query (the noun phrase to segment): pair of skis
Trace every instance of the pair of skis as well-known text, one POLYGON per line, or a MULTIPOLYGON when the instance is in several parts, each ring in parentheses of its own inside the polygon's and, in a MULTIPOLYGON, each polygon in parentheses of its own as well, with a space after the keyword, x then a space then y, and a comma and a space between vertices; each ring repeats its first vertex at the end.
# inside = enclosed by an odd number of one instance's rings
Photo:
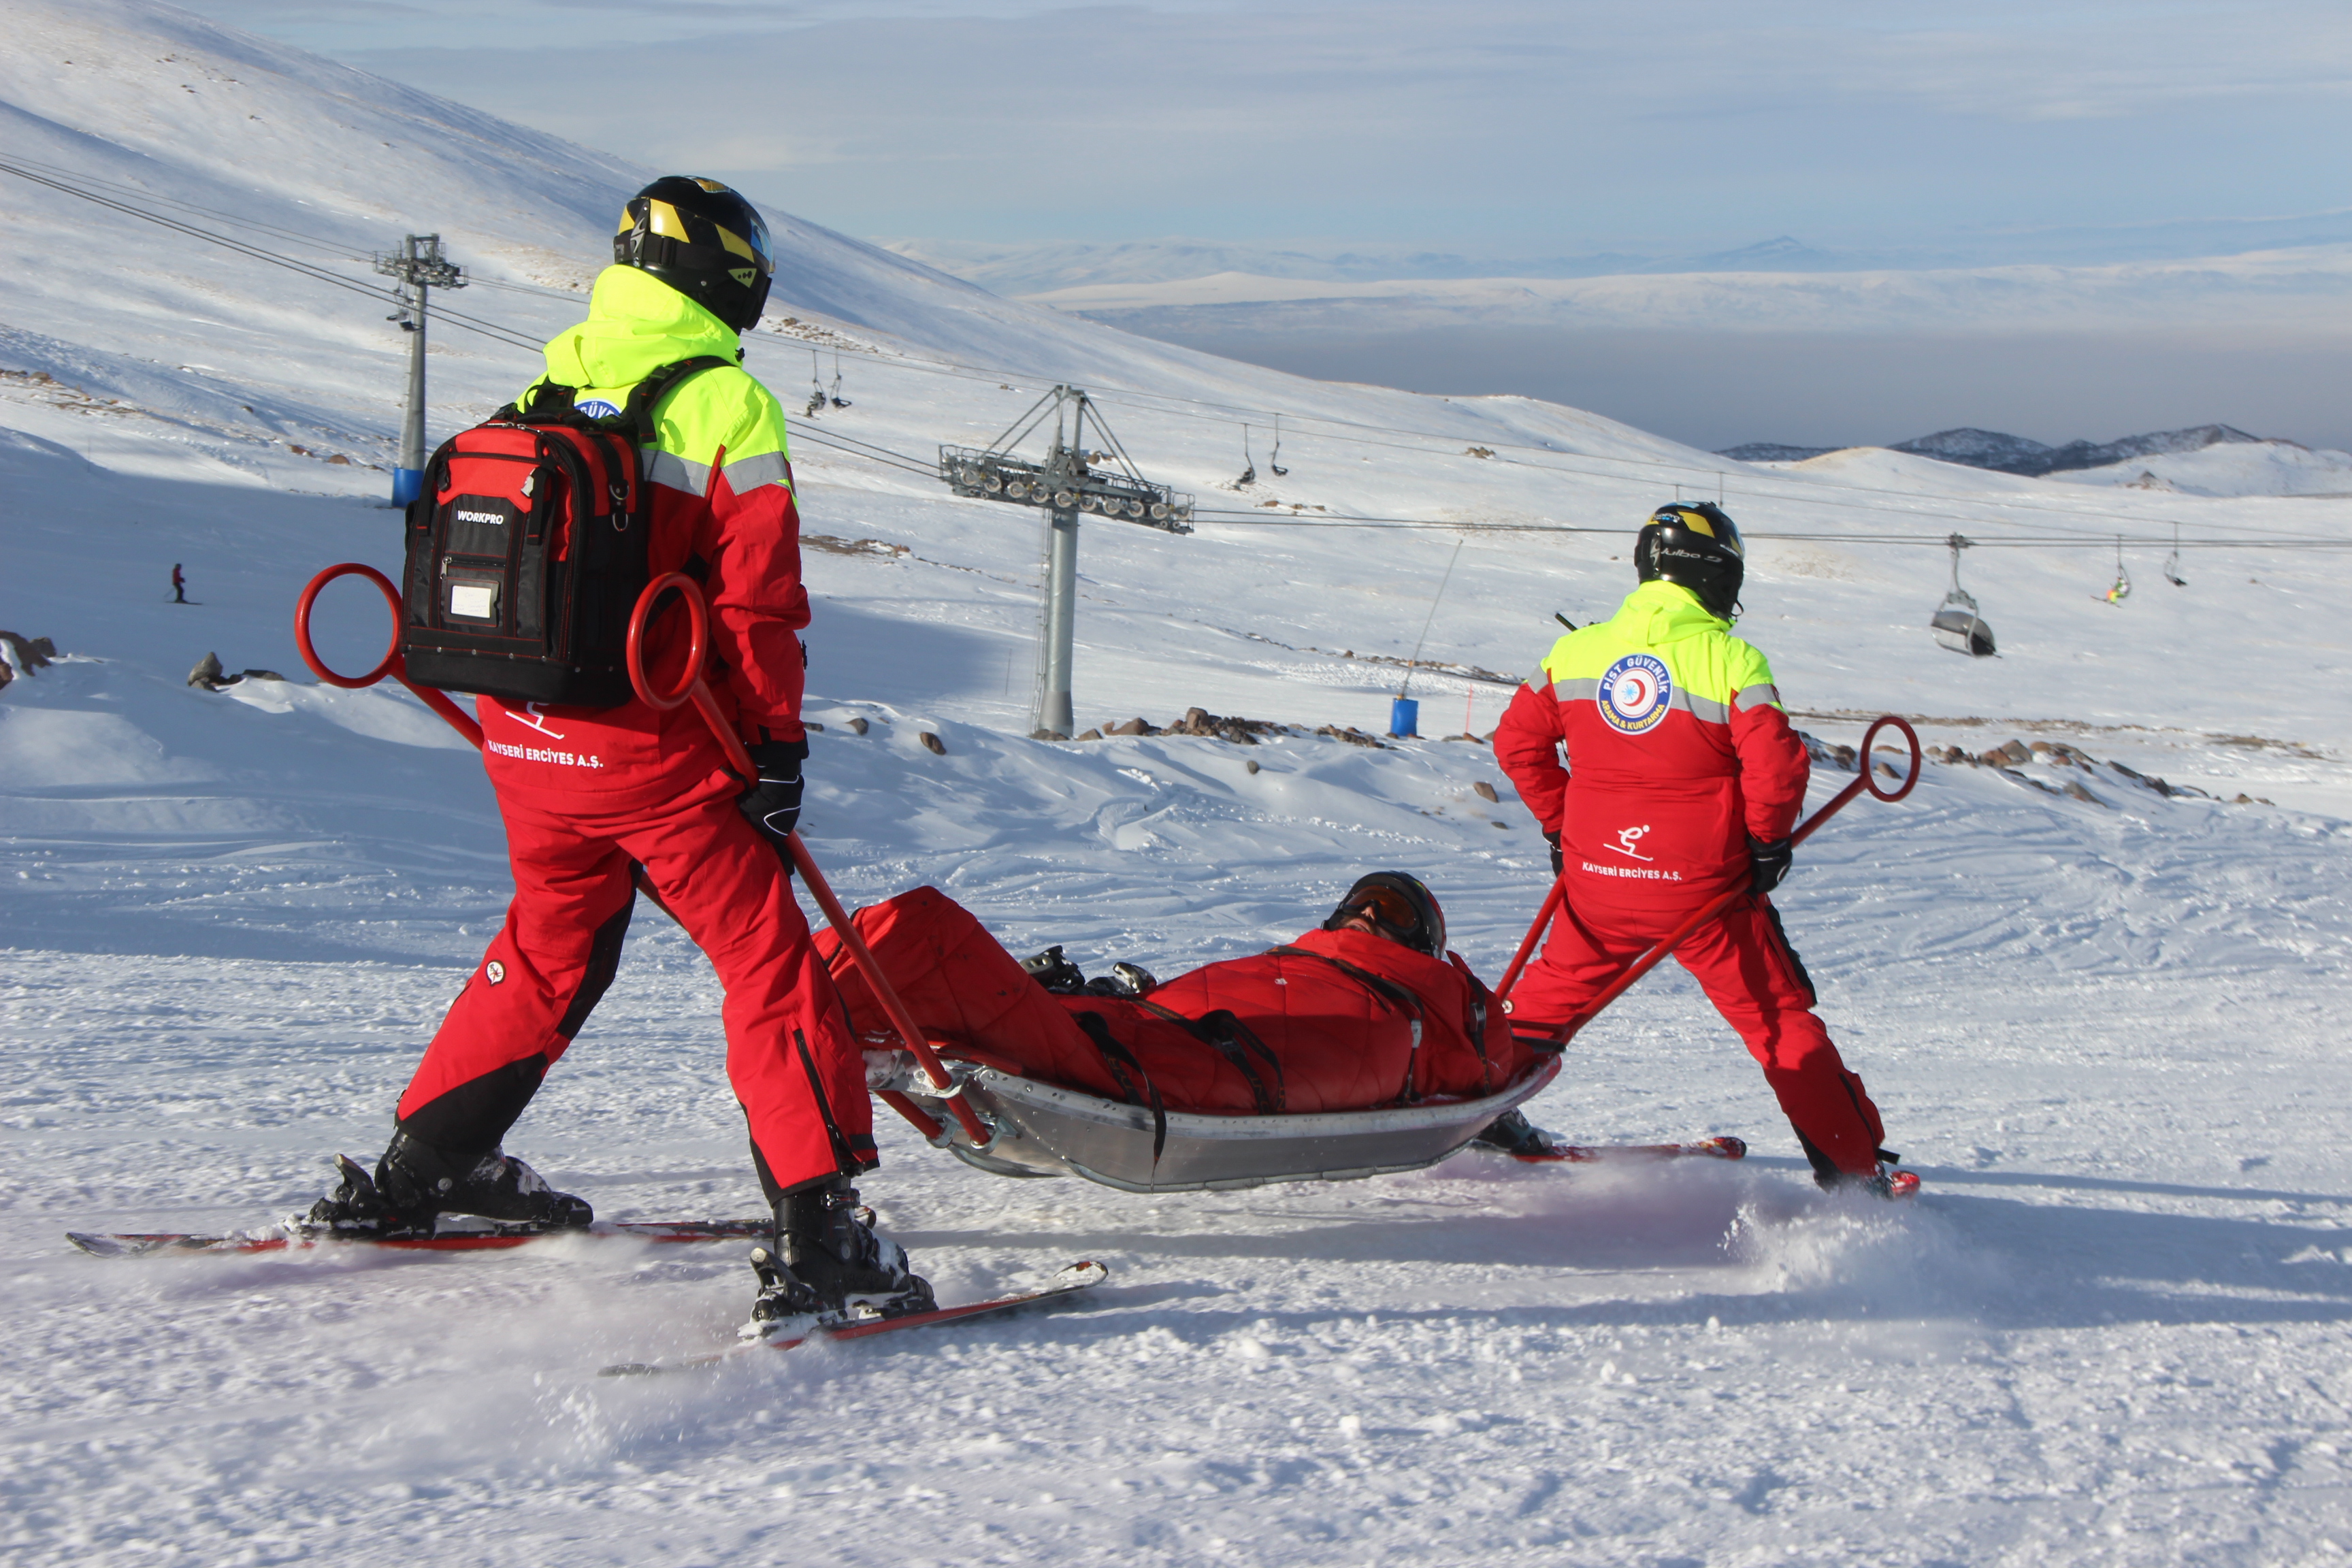
MULTIPOLYGON (((68 1233, 69 1242, 89 1255, 115 1258, 184 1255, 248 1255, 299 1250, 340 1243, 425 1251, 502 1250, 552 1237, 619 1237, 659 1244, 768 1237, 772 1220, 600 1222, 587 1227, 556 1227, 448 1215, 430 1234, 374 1237, 294 1220, 261 1229, 211 1236, 184 1233, 68 1233)), ((602 1368, 600 1375, 613 1377, 660 1374, 710 1366, 757 1350, 789 1350, 814 1341, 851 1341, 1060 1303, 1102 1284, 1109 1271, 1099 1262, 1086 1260, 1067 1265, 1036 1287, 976 1301, 895 1316, 868 1307, 772 1324, 732 1347, 672 1361, 620 1363, 602 1368)), ((1747 1152, 1743 1140, 1719 1136, 1689 1143, 1646 1145, 1557 1145, 1549 1152, 1512 1156, 1530 1163, 1573 1163, 1698 1157, 1738 1160, 1747 1152)))
MULTIPOLYGON (((112 1258, 199 1254, 246 1255, 306 1249, 324 1245, 354 1244, 408 1250, 454 1252, 506 1249, 553 1237, 616 1237, 656 1243, 680 1243, 765 1238, 773 1231, 771 1219, 599 1222, 582 1229, 446 1215, 430 1234, 377 1236, 292 1219, 268 1227, 222 1234, 68 1232, 68 1242, 87 1254, 112 1258)), ((1509 1156, 1529 1163, 1574 1163, 1685 1158, 1742 1159, 1748 1145, 1738 1137, 1721 1136, 1689 1142, 1638 1145, 1555 1145, 1550 1152, 1509 1156)))
MULTIPOLYGON (((470 1251, 507 1249, 551 1237, 624 1237, 660 1244, 771 1237, 772 1220, 598 1223, 588 1227, 551 1227, 452 1215, 433 1235, 373 1237, 293 1220, 263 1229, 214 1236, 171 1233, 68 1233, 72 1245, 95 1257, 121 1258, 174 1255, 247 1255, 306 1249, 324 1245, 354 1244, 409 1250, 470 1251)), ((1070 1264, 1034 1288, 971 1302, 894 1316, 865 1307, 839 1314, 816 1314, 764 1327, 764 1332, 725 1350, 667 1362, 622 1363, 601 1369, 604 1376, 656 1374, 713 1365, 751 1350, 789 1350, 815 1340, 856 1340, 908 1329, 932 1327, 1060 1301, 1102 1283, 1109 1274, 1105 1265, 1088 1260, 1070 1264)))

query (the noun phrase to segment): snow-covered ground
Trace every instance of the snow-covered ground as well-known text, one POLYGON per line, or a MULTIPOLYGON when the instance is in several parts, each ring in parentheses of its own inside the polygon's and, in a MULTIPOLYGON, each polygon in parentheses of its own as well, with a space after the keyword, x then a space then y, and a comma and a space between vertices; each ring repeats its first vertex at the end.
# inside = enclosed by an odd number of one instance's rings
MULTIPOLYGON (((1531 1170, 1469 1155, 1413 1177, 1164 1198, 981 1176, 888 1122, 868 1195, 949 1299, 1093 1256, 1114 1276, 1079 1308, 634 1384, 597 1380, 598 1365, 724 1343, 750 1298, 738 1249, 568 1240, 503 1255, 95 1261, 63 1247, 65 1228, 214 1228, 258 1222, 306 1201, 335 1150, 372 1156, 412 1061, 499 916, 507 889, 495 806, 472 754, 405 696, 312 685, 288 625, 300 583, 332 560, 394 560, 380 472, 390 447, 401 347, 373 304, 11 183, 0 387, 0 627, 55 639, 65 658, 0 690, 0 1024, 16 1068, 0 1093, 0 1500, 16 1563, 2266 1563, 2329 1561, 2352 1544, 2352 1179, 2341 998, 2352 913, 2348 587, 2344 540, 2347 501, 2072 489, 1871 450, 1747 470, 1569 409, 1300 383, 996 300, 818 229, 781 224, 791 270, 751 363, 793 395, 803 331, 841 334, 849 407, 795 428, 813 586, 811 844, 853 903, 930 881, 974 909, 1008 944, 1171 971, 1296 935, 1364 868, 1410 868, 1440 889, 1460 952, 1493 977, 1542 894, 1543 846, 1481 745, 1431 739, 1373 751, 1300 735, 1253 749, 1174 736, 1055 746, 1024 739, 1035 608, 1036 520, 821 444, 845 435, 907 454, 992 436, 1059 375, 1095 386, 1146 471, 1281 526, 1083 530, 1077 698, 1081 723, 1210 710, 1375 729, 1460 539, 1415 688, 1430 735, 1491 729, 1515 674, 1625 589, 1630 529, 1679 482, 1775 538, 1758 542, 1746 621, 1808 731, 1851 744, 1870 713, 1910 712, 1935 746, 2063 742, 2102 766, 1934 764, 1909 802, 1856 805, 1807 847, 1781 900, 1832 1023, 1927 1193, 1901 1209, 1817 1195, 1755 1069, 1679 975, 1656 975, 1585 1035, 1536 1119, 1591 1142, 1744 1134, 1744 1166, 1531 1170), (1962 563, 2004 657, 1963 660, 1927 638, 1954 529, 1991 544, 2126 533, 2136 592, 2112 605, 2113 550, 1977 549, 1962 563), (205 693, 183 683, 204 653, 297 677, 205 693), (1307 527, 1332 513, 1450 520, 1453 531, 1307 527), (43 246, 87 263, 78 288, 24 282, 43 246), (1281 410, 1286 479, 1268 473, 1265 421, 1281 410), (2157 574, 2179 520, 2187 587, 2157 574), (1234 492, 1246 420, 1262 479, 1234 492), (2205 792, 2164 796, 2105 763, 2205 792), (197 605, 167 604, 176 561, 197 605)), ((508 186, 378 148, 405 205, 387 217, 352 199, 332 131, 458 111, 142 5, 18 5, 5 98, 47 122, 45 160, 364 247, 440 226, 487 280, 592 261, 626 170, 474 117, 475 159, 508 186), (202 63, 319 139, 261 173, 124 71, 202 63), (67 87, 38 53, 121 63, 67 87)), ((698 952, 648 911, 612 992, 516 1133, 515 1147, 612 1218, 750 1214, 758 1203, 721 1068, 715 984, 698 952)), ((435 350, 437 431, 512 394, 529 356, 446 332, 435 350)), ((354 667, 381 648, 381 609, 349 584, 321 601, 330 657, 354 667)), ((479 289, 458 305, 550 331, 575 301, 479 289)))

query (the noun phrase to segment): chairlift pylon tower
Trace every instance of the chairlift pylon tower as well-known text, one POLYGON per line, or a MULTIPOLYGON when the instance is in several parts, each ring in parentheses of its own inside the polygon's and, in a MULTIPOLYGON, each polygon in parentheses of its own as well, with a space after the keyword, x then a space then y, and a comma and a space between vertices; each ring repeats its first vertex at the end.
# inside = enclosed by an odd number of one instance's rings
POLYGON ((401 280, 404 296, 400 310, 390 316, 410 332, 409 384, 392 499, 394 507, 404 507, 421 493, 427 448, 425 422, 427 300, 430 288, 458 289, 467 285, 462 269, 444 257, 439 235, 406 235, 402 251, 374 256, 374 271, 401 280))
POLYGON ((1043 395, 985 450, 943 445, 939 448, 941 477, 959 496, 1039 507, 1046 511, 1043 545, 1045 587, 1032 730, 1034 739, 1066 739, 1076 732, 1072 695, 1077 527, 1082 510, 1181 534, 1192 532, 1193 498, 1142 478, 1086 391, 1059 384, 1043 395), (1015 448, 1041 427, 1049 413, 1055 421, 1050 448, 1042 461, 1016 457, 1015 448), (1085 438, 1090 424, 1103 447, 1088 452, 1085 438))

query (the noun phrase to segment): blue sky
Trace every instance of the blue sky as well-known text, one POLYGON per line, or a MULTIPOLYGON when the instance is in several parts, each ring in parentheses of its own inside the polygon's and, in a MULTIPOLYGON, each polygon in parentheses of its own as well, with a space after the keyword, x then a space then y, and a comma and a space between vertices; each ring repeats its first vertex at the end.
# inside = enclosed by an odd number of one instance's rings
POLYGON ((2061 230, 2071 258, 2147 247, 2150 227, 2341 212, 2352 198, 2352 6, 2293 0, 1923 4, 1911 0, 1650 0, 1649 4, 757 5, 721 0, 352 5, 293 0, 202 0, 196 8, 646 163, 710 171, 819 221, 852 233, 996 241, 1187 237, 1530 256, 1720 251, 1787 233, 1830 251, 1998 259, 2031 258, 2061 230))
MULTIPOLYGON (((765 202, 862 237, 1005 246, 1191 239, 1315 252, 1369 251, 1389 273, 1645 270, 1791 235, 1825 268, 2084 264, 2352 240, 2352 5, 2317 0, 1847 0, 1385 4, 741 4, 735 0, 418 0, 362 7, 315 0, 192 0, 192 7, 649 165, 725 177, 765 202)), ((1939 357, 1966 395, 1903 401, 1904 417, 2018 426, 2043 440, 2123 435, 2149 400, 2100 395, 2108 382, 2179 374, 2187 415, 2336 444, 2352 437, 2340 382, 2308 353, 2166 354, 2167 336, 2216 331, 2190 300, 2110 378, 2054 338, 2011 340, 1994 358, 1939 357), (2033 381, 2038 364, 2063 364, 2084 395, 2003 405, 1988 388, 2033 381)), ((1430 391, 1527 391, 1638 418, 1685 439, 1893 440, 1920 430, 1884 428, 1900 362, 1876 378, 1816 371, 1818 341, 1788 336, 1780 358, 1748 344, 1751 384, 1802 387, 1751 418, 1736 401, 1675 426, 1673 395, 1618 398, 1590 376, 1554 384, 1525 353, 1433 357, 1402 341, 1344 370, 1430 391)), ((2352 321, 2314 320, 2311 339, 2352 342, 2352 321)))

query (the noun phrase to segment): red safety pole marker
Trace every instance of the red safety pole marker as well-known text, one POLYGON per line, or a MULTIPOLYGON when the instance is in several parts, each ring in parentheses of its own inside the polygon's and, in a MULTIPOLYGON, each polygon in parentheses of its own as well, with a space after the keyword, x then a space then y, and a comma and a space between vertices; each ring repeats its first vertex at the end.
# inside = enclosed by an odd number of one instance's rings
MULTIPOLYGON (((683 573, 669 573, 649 583, 635 606, 628 627, 625 658, 636 696, 655 709, 667 712, 692 700, 719 742, 731 769, 747 783, 757 779, 759 771, 702 679, 709 647, 709 611, 698 584, 683 573), (688 609, 688 638, 684 669, 676 686, 667 692, 656 689, 644 667, 643 637, 657 600, 668 592, 677 592, 688 609)), ((796 832, 787 837, 787 847, 803 880, 936 1092, 944 1099, 975 1147, 985 1147, 992 1134, 957 1088, 796 832)), ((901 1097, 884 1098, 929 1137, 936 1136, 940 1125, 901 1097)))
MULTIPOLYGON (((1800 844, 1864 791, 1888 804, 1904 799, 1918 784, 1925 760, 1914 727, 1897 715, 1883 715, 1867 728, 1858 757, 1859 775, 1792 833, 1791 845, 1800 844), (1887 792, 1876 784, 1872 763, 1872 748, 1880 731, 1890 723, 1899 729, 1909 745, 1909 772, 1898 787, 1887 792)), ((1552 1032, 1554 1040, 1562 1045, 1694 933, 1748 894, 1747 888, 1737 888, 1710 901, 1668 935, 1626 966, 1580 1013, 1552 1032)), ((1565 875, 1554 886, 1496 996, 1506 1000, 1540 932, 1548 927, 1564 895, 1565 875)))

